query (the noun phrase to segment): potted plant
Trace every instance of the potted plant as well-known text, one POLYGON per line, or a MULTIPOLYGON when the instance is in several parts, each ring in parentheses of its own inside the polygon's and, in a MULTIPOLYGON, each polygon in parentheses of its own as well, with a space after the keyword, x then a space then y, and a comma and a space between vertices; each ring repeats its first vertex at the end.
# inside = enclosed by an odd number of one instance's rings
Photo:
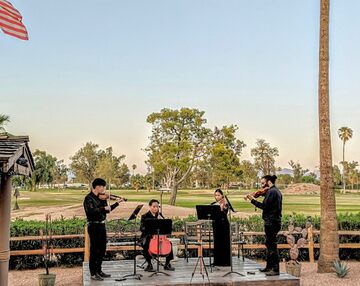
POLYGON ((44 262, 46 273, 44 274, 39 274, 38 277, 39 282, 39 286, 54 286, 55 284, 56 274, 51 274, 49 271, 50 266, 49 265, 50 263, 53 259, 53 255, 51 252, 50 244, 51 236, 51 216, 50 214, 46 214, 45 231, 45 244, 43 248, 44 250, 43 259, 44 257, 44 262))
POLYGON ((294 227, 293 220, 291 217, 289 224, 288 229, 287 235, 286 233, 287 242, 290 246, 289 255, 290 255, 290 259, 286 264, 286 272, 291 275, 296 277, 300 277, 301 271, 301 264, 298 260, 299 252, 299 248, 303 247, 308 241, 307 242, 308 229, 311 225, 310 221, 306 223, 306 227, 304 229, 300 227, 294 227), (296 242, 296 236, 300 236, 300 237, 296 242))

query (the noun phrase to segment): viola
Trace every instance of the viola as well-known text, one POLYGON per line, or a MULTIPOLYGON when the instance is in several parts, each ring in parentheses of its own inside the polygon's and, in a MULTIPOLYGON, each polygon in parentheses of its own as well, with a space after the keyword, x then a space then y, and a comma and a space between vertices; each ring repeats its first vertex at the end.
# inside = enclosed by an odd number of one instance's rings
POLYGON ((113 200, 117 200, 121 199, 123 201, 127 201, 127 199, 123 197, 113 194, 103 193, 101 195, 101 193, 97 196, 102 200, 109 200, 107 199, 113 200))
MULTIPOLYGON (((249 194, 255 198, 257 198, 261 196, 265 196, 267 192, 270 188, 269 187, 265 187, 265 188, 260 189, 256 191, 254 191, 256 192, 249 194)), ((244 199, 247 200, 247 196, 245 196, 244 199)))

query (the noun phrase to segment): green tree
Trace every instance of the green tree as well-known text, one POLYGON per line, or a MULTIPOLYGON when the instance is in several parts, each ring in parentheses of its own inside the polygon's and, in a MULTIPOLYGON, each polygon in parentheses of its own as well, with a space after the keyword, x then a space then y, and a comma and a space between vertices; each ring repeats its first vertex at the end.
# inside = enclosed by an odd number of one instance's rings
POLYGON ((353 130, 350 128, 346 127, 342 127, 338 129, 338 135, 340 139, 341 139, 343 143, 343 147, 342 152, 343 158, 342 162, 343 166, 343 172, 342 176, 343 188, 343 193, 347 192, 346 191, 346 171, 344 167, 345 161, 345 143, 351 139, 353 135, 353 130))
POLYGON ((98 150, 99 145, 88 142, 79 150, 75 154, 75 155, 70 158, 71 162, 70 167, 75 175, 78 182, 86 182, 88 185, 90 191, 91 189, 91 184, 95 177, 96 170, 99 160, 101 156, 101 151, 98 150))
POLYGON ((240 165, 240 168, 242 173, 242 177, 244 182, 248 188, 252 188, 256 182, 257 180, 257 172, 255 167, 254 164, 247 160, 243 160, 240 165))
POLYGON ((132 188, 133 187, 137 192, 140 189, 144 188, 145 181, 143 176, 139 174, 135 174, 137 175, 131 176, 130 180, 132 188))
POLYGON ((317 178, 317 175, 315 173, 311 172, 307 174, 302 177, 302 181, 303 183, 307 183, 318 184, 319 182, 317 178))
POLYGON ((117 169, 116 181, 117 185, 121 187, 122 186, 128 183, 129 183, 130 179, 130 171, 128 167, 125 163, 121 163, 123 164, 120 164, 118 170, 117 169))
POLYGON ((278 185, 282 185, 286 186, 292 183, 293 183, 294 179, 291 175, 287 174, 281 174, 276 177, 278 177, 277 182, 278 185))
POLYGON ((148 154, 148 161, 154 171, 161 179, 162 184, 166 187, 172 189, 169 204, 175 205, 177 193, 179 186, 190 174, 200 157, 205 152, 206 140, 210 131, 204 126, 207 121, 203 118, 204 112, 196 109, 182 108, 179 110, 174 110, 165 108, 158 112, 153 113, 148 116, 147 120, 152 126, 152 133, 150 137, 150 143, 146 150, 148 154))
POLYGON ((240 165, 240 158, 242 150, 245 146, 244 142, 236 138, 235 134, 238 129, 237 125, 231 125, 229 126, 225 126, 220 129, 216 127, 212 135, 210 143, 210 163, 212 179, 212 185, 217 186, 221 186, 224 188, 228 188, 231 182, 234 181, 240 182, 241 178, 242 171, 240 165))
POLYGON ((279 156, 279 152, 277 147, 271 147, 269 143, 262 139, 258 139, 256 143, 256 147, 252 149, 251 150, 251 156, 254 157, 255 164, 255 168, 259 171, 264 175, 275 173, 275 157, 279 156))
POLYGON ((134 176, 135 171, 137 167, 136 163, 135 165, 134 163, 132 166, 132 175, 134 176))
POLYGON ((64 160, 60 160, 55 163, 54 176, 54 181, 58 184, 62 184, 64 185, 68 179, 68 175, 67 174, 69 170, 69 168, 64 164, 64 160))
POLYGON ((144 176, 144 187, 149 191, 147 192, 151 192, 151 191, 153 187, 153 179, 152 174, 148 174, 144 176))
POLYGON ((10 122, 10 117, 6 115, 2 114, 0 114, 0 134, 5 133, 6 133, 5 127, 4 127, 6 124, 10 122))
POLYGON ((310 170, 306 169, 303 169, 299 162, 295 163, 292 159, 291 161, 290 159, 289 164, 291 167, 293 172, 294 182, 294 183, 298 183, 302 182, 302 179, 305 173, 306 173, 310 170))
POLYGON ((320 0, 320 20, 319 75, 318 97, 319 115, 320 162, 320 199, 321 209, 320 232, 320 255, 318 263, 318 273, 329 273, 333 271, 333 263, 339 259, 339 241, 337 224, 335 192, 333 188, 332 167, 332 159, 330 126, 329 97, 329 24, 330 0, 320 0))
POLYGON ((105 151, 101 150, 99 152, 99 159, 96 165, 96 172, 95 170, 96 177, 100 177, 105 179, 106 180, 108 189, 111 189, 111 184, 118 184, 123 183, 121 182, 123 181, 118 179, 123 176, 121 173, 122 162, 125 158, 125 155, 117 156, 119 157, 113 155, 113 151, 112 147, 108 147, 105 151))
POLYGON ((343 166, 346 173, 347 174, 345 183, 352 186, 350 187, 353 189, 354 189, 354 185, 357 184, 358 180, 358 175, 359 173, 357 169, 359 165, 359 163, 355 161, 351 161, 353 162, 344 162, 343 166))
POLYGON ((211 168, 209 160, 207 155, 205 155, 199 160, 198 161, 196 166, 195 166, 193 171, 191 175, 192 183, 193 181, 192 187, 199 188, 210 188, 211 184, 211 168))
POLYGON ((339 186, 342 182, 342 175, 340 169, 337 165, 334 165, 333 168, 333 180, 334 186, 339 186))
POLYGON ((40 184, 46 184, 49 186, 52 184, 55 179, 57 158, 51 155, 46 153, 45 151, 41 151, 37 149, 33 153, 33 155, 35 163, 35 169, 33 174, 35 182, 35 185, 40 184))

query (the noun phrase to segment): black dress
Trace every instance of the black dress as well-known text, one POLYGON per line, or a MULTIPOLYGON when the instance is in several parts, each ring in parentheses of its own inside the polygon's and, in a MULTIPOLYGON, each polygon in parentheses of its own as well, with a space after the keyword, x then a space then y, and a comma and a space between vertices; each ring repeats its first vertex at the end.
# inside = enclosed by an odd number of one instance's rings
MULTIPOLYGON (((222 212, 222 215, 218 219, 213 221, 214 248, 214 266, 230 266, 230 232, 229 228, 230 226, 227 217, 228 207, 227 209, 227 205, 222 212)), ((215 201, 212 205, 216 204, 215 201)))

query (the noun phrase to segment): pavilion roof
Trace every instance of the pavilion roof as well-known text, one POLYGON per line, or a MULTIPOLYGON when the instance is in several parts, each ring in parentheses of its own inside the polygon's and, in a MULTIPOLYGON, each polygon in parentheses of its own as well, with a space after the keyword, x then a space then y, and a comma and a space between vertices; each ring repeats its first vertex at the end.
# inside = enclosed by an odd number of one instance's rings
POLYGON ((21 175, 30 176, 34 169, 35 164, 28 144, 29 140, 29 136, 15 136, 7 134, 2 134, 0 137, 0 173, 4 173, 12 175, 21 175))

